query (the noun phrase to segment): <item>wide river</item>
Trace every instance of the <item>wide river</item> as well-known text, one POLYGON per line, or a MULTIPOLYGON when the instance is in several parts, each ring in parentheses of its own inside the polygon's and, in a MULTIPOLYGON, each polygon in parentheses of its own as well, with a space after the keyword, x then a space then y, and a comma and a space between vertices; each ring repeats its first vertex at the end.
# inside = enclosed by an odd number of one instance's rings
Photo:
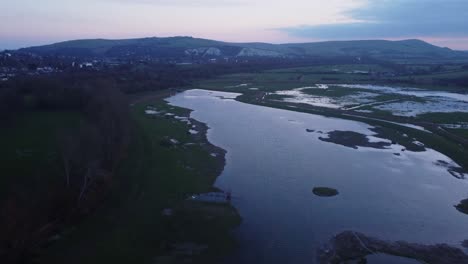
POLYGON ((209 125, 208 138, 211 143, 227 150, 225 170, 217 180, 216 186, 233 192, 233 203, 244 220, 235 233, 240 243, 240 247, 234 256, 229 257, 228 263, 314 263, 317 248, 330 239, 333 235, 345 230, 353 230, 383 239, 425 243, 445 243, 460 247, 460 242, 468 238, 468 216, 457 211, 453 206, 468 197, 468 181, 454 178, 445 168, 434 164, 438 159, 453 163, 448 157, 430 149, 424 152, 401 152, 402 146, 393 145, 391 149, 358 148, 354 149, 319 140, 320 133, 308 133, 306 129, 327 132, 335 130, 355 131, 367 135, 373 135, 368 124, 352 121, 246 104, 233 100, 238 94, 200 90, 190 90, 167 99, 171 104, 193 110, 191 117, 209 125), (339 195, 331 198, 322 198, 314 195, 311 190, 316 186, 325 186, 339 189, 339 195))

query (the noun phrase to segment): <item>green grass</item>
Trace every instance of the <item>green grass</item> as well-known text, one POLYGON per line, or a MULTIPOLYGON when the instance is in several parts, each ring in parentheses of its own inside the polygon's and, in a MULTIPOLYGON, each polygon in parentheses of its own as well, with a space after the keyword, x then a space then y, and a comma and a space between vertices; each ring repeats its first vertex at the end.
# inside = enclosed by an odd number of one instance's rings
POLYGON ((468 78, 468 70, 455 70, 455 71, 435 73, 423 75, 403 76, 394 78, 394 81, 398 81, 405 82, 409 81, 415 84, 413 85, 405 85, 408 86, 415 86, 426 89, 431 90, 447 91, 458 92, 467 92, 467 88, 464 86, 456 85, 453 80, 461 78, 468 78))
MULTIPOLYGON (((232 208, 225 208, 230 214, 210 221, 200 221, 200 211, 184 213, 172 220, 167 219, 160 214, 164 208, 179 208, 189 194, 209 191, 224 164, 217 163, 207 150, 200 145, 169 147, 161 146, 160 141, 167 137, 176 139, 182 143, 195 142, 188 132, 188 125, 172 118, 162 117, 152 117, 145 115, 144 111, 149 103, 138 103, 132 109, 132 114, 135 120, 136 128, 134 140, 130 147, 128 157, 122 164, 107 202, 93 215, 80 225, 69 235, 48 249, 40 262, 49 263, 153 263, 156 256, 169 254, 164 246, 174 242, 195 242, 210 245, 209 250, 193 261, 213 260, 232 249, 234 242, 227 232, 239 222, 239 217, 232 208)), ((168 106, 162 99, 151 103, 151 105, 179 114, 188 114, 188 110, 168 106)))
POLYGON ((227 75, 217 79, 211 80, 206 80, 198 82, 193 86, 203 89, 216 90, 234 92, 242 92, 249 91, 249 88, 259 88, 259 90, 273 92, 271 91, 285 90, 312 86, 318 83, 367 83, 367 81, 358 81, 363 79, 363 76, 360 76, 348 74, 336 74, 332 75, 320 74, 302 75, 293 73, 289 74, 280 74, 265 72, 266 73, 250 74, 245 74, 227 75), (240 84, 250 84, 245 87, 233 87, 240 84), (328 78, 333 78, 333 80, 328 80, 328 78))
POLYGON ((456 70, 458 71, 445 72, 435 73, 424 75, 419 75, 415 78, 418 79, 427 79, 427 80, 435 78, 437 79, 444 78, 453 78, 468 77, 468 70, 456 70))
MULTIPOLYGON (((413 143, 414 139, 421 139, 422 137, 429 138, 424 133, 426 132, 419 133, 415 131, 407 130, 406 132, 406 136, 404 136, 405 132, 399 130, 394 127, 390 126, 379 126, 372 129, 373 131, 377 133, 376 136, 382 138, 388 139, 395 143, 396 143, 406 148, 407 150, 416 152, 425 151, 425 147, 419 146, 413 143)), ((435 136, 433 140, 436 140, 435 136)))
POLYGON ((311 86, 315 84, 375 84, 388 85, 389 80, 393 86, 416 87, 432 90, 461 92, 466 91, 466 87, 462 87, 454 85, 440 85, 437 81, 464 77, 468 76, 468 70, 455 70, 448 72, 444 72, 425 75, 410 75, 391 77, 386 77, 382 79, 371 76, 359 74, 354 74, 349 72, 356 71, 393 72, 393 70, 380 65, 364 64, 348 65, 329 65, 282 69, 273 70, 254 73, 241 73, 221 76, 215 79, 204 80, 197 83, 194 86, 205 89, 222 90, 237 92, 243 92, 253 87, 258 88, 263 91, 273 91, 311 86), (246 83, 251 84, 247 87, 232 87, 242 83, 246 83))
POLYGON ((462 112, 453 112, 451 113, 427 113, 418 115, 417 118, 424 121, 427 121, 435 123, 444 124, 456 124, 460 122, 468 122, 468 113, 462 112))
POLYGON ((265 98, 269 100, 283 100, 289 98, 294 98, 294 97, 289 95, 273 94, 268 94, 265 98))
POLYGON ((327 65, 319 66, 303 67, 286 69, 272 70, 268 72, 277 73, 301 73, 303 74, 319 72, 330 72, 334 71, 339 72, 365 71, 386 71, 393 72, 393 70, 376 64, 344 64, 342 65, 327 65))
POLYGON ((454 134, 465 138, 468 139, 468 129, 445 129, 447 130, 454 134))
POLYGON ((38 111, 36 112, 25 112, 16 117, 14 121, 0 130, 0 158, 2 161, 0 164, 0 170, 3 174, 0 178, 0 198, 2 201, 11 192, 17 191, 17 187, 26 192, 33 197, 42 197, 37 192, 47 193, 47 186, 61 183, 63 173, 58 160, 57 133, 61 130, 78 128, 84 117, 79 112, 64 112, 38 111))
POLYGON ((331 65, 284 69, 274 70, 255 73, 246 73, 225 75, 215 79, 204 80, 197 83, 194 86, 204 89, 222 90, 236 92, 244 92, 249 90, 249 88, 258 88, 263 91, 274 91, 312 86, 316 84, 339 84, 358 83, 362 84, 373 83, 372 77, 364 75, 348 73, 354 71, 393 71, 378 65, 361 65, 331 65), (250 84, 246 87, 233 87, 240 84, 250 84), (335 72, 332 70, 340 70, 335 72))

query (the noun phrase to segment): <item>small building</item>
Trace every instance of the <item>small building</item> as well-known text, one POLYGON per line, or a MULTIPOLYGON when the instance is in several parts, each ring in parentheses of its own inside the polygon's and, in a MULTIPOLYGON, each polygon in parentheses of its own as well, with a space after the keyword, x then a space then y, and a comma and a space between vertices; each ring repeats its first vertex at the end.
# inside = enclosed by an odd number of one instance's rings
POLYGON ((84 62, 86 63, 82 63, 78 66, 81 68, 91 68, 93 67, 93 63, 89 62, 84 62))
POLYGON ((231 199, 231 195, 230 192, 225 193, 223 192, 209 192, 211 193, 207 193, 196 195, 194 195, 189 198, 189 200, 193 201, 211 203, 222 204, 226 204, 230 203, 231 199))
POLYGON ((45 73, 50 73, 54 72, 54 69, 51 67, 45 66, 47 67, 40 67, 36 69, 38 70, 35 70, 39 73, 42 73, 47 74, 45 73))

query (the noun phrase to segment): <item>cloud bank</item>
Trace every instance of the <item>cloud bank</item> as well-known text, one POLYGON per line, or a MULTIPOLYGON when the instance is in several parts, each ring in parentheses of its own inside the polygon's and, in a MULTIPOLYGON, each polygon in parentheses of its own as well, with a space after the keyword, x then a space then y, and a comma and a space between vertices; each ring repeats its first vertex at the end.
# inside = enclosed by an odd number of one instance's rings
POLYGON ((468 37, 468 1, 464 0, 383 0, 369 2, 363 7, 344 12, 349 18, 356 22, 318 25, 304 25, 278 29, 293 36, 308 38, 337 40, 346 39, 400 38, 459 38, 468 37))

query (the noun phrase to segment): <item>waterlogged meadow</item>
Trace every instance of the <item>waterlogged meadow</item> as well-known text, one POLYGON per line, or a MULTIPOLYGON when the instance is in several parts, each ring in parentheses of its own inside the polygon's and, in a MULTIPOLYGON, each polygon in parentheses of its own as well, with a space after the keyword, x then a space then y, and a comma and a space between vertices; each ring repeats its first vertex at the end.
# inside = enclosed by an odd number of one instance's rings
POLYGON ((347 110, 362 110, 371 112, 374 110, 380 110, 387 111, 394 115, 401 116, 415 116, 426 113, 441 112, 468 112, 468 95, 438 91, 431 91, 415 88, 396 87, 373 85, 360 85, 338 84, 331 85, 321 84, 309 87, 302 87, 294 89, 276 91, 272 95, 276 95, 283 96, 282 101, 286 102, 295 103, 309 104, 313 106, 347 110))

